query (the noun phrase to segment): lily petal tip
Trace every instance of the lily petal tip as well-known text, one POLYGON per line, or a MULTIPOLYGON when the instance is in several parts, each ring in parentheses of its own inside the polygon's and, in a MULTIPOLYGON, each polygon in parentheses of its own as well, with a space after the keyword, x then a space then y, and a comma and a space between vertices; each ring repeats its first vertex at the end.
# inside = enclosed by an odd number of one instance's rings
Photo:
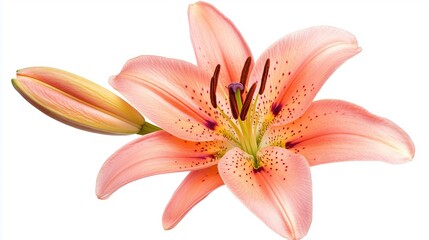
POLYGON ((169 230, 173 229, 176 224, 172 224, 171 222, 164 219, 162 221, 162 225, 164 230, 169 230))
POLYGON ((201 1, 197 1, 197 2, 189 4, 189 7, 194 7, 199 5, 206 4, 205 2, 201 1))
POLYGON ((359 53, 362 51, 362 48, 358 46, 357 45, 356 52, 359 53))
POLYGON ((409 162, 413 160, 415 156, 415 148, 414 144, 411 140, 410 138, 409 149, 407 153, 408 159, 409 160, 405 162, 409 162))
POLYGON ((212 5, 206 2, 202 1, 197 1, 197 2, 190 4, 189 3, 188 10, 189 11, 193 10, 197 11, 198 9, 200 10, 205 7, 211 8, 215 8, 212 5))
POLYGON ((111 86, 114 86, 114 82, 117 76, 118 75, 113 75, 109 77, 108 82, 111 86))
POLYGON ((101 200, 105 200, 109 198, 111 194, 112 193, 106 193, 102 191, 99 187, 98 185, 96 188, 96 194, 97 198, 101 200))

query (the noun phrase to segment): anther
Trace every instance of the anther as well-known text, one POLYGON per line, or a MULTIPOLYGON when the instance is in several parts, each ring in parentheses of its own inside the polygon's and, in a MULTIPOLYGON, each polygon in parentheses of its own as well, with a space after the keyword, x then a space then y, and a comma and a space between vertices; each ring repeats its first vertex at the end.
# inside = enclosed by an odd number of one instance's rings
POLYGON ((260 88, 258 93, 260 94, 258 95, 262 95, 265 89, 266 84, 269 70, 270 64, 270 59, 268 58, 265 63, 263 73, 262 75, 260 88))
MULTIPOLYGON (((241 93, 244 89, 243 85, 240 83, 232 83, 228 86, 229 98, 230 105, 232 116, 233 114, 234 119, 238 119, 239 113, 239 111, 236 96, 237 98, 237 91, 241 91, 238 93, 241 93)), ((239 94, 239 97, 241 97, 241 94, 239 94)))
POLYGON ((216 93, 217 86, 218 84, 218 80, 220 69, 220 65, 219 63, 216 67, 213 75, 210 82, 210 97, 211 103, 214 108, 217 108, 216 93))
POLYGON ((248 57, 246 60, 244 65, 242 71, 240 79, 240 83, 244 86, 246 86, 248 75, 251 63, 251 57, 248 57))
POLYGON ((253 96, 256 88, 257 83, 255 82, 251 87, 248 92, 246 96, 246 98, 243 104, 243 106, 240 114, 240 118, 243 122, 246 118, 246 116, 248 112, 253 96))

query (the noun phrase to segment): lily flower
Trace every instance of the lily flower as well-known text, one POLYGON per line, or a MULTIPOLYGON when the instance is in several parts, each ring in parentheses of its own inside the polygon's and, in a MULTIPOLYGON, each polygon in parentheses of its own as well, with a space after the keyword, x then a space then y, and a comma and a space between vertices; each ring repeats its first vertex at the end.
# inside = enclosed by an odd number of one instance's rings
POLYGON ((185 171, 191 171, 178 188, 167 206, 163 216, 164 229, 171 229, 199 202, 217 188, 225 184, 231 191, 249 209, 276 233, 288 239, 300 239, 307 234, 312 220, 312 188, 310 166, 327 163, 356 160, 376 160, 392 163, 403 163, 411 160, 414 154, 414 146, 408 135, 391 121, 374 115, 354 104, 339 100, 321 100, 313 102, 315 96, 328 77, 344 62, 361 51, 353 35, 343 30, 326 26, 313 27, 288 34, 268 48, 255 62, 247 44, 233 23, 215 8, 203 1, 189 6, 188 12, 192 42, 196 55, 197 65, 180 60, 156 56, 140 56, 128 61, 119 74, 111 78, 110 84, 121 93, 143 114, 163 129, 130 142, 116 152, 105 163, 98 174, 96 192, 98 197, 103 200, 124 185, 132 181, 157 174, 185 171))
POLYGON ((145 130, 142 126, 146 125, 143 116, 129 104, 121 98, 110 91, 86 79, 69 72, 58 69, 47 67, 29 67, 17 71, 17 77, 11 81, 16 90, 29 102, 34 106, 49 116, 61 122, 77 128, 93 132, 108 134, 128 134, 141 133, 145 130))

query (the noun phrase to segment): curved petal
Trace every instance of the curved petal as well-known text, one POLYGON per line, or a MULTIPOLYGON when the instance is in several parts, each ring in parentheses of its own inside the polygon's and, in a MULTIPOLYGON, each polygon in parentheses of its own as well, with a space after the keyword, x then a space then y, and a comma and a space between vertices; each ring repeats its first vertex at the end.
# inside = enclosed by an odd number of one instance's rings
POLYGON ((223 116, 213 109, 210 100, 210 77, 201 71, 194 65, 184 61, 154 56, 140 56, 128 61, 118 75, 111 78, 110 83, 114 88, 120 92, 140 111, 147 117, 163 129, 180 138, 195 141, 207 141, 217 139, 226 121, 223 116))
POLYGON ((218 161, 219 173, 228 188, 257 216, 272 229, 280 235, 289 239, 299 239, 305 236, 311 224, 312 212, 312 190, 310 170, 308 163, 302 156, 293 153, 283 148, 275 147, 267 147, 260 150, 257 155, 258 159, 263 162, 263 166, 255 170, 252 165, 253 157, 237 148, 230 150, 218 161))
POLYGON ((202 170, 191 171, 174 193, 165 210, 163 216, 163 226, 165 230, 171 229, 177 225, 180 221, 193 207, 207 196, 214 190, 223 185, 223 182, 219 175, 217 166, 213 166, 202 170))
POLYGON ((274 44, 263 53, 256 63, 250 79, 250 83, 255 82, 260 80, 262 75, 266 59, 270 59, 270 68, 265 90, 260 100, 261 103, 259 108, 262 112, 262 117, 268 117, 260 122, 270 121, 275 117, 274 124, 284 124, 293 121, 305 112, 313 100, 316 94, 324 83, 335 70, 344 62, 351 57, 359 53, 361 49, 357 45, 355 37, 351 34, 343 30, 331 27, 323 26, 318 26, 298 31, 287 35, 274 44))
POLYGON ((104 164, 100 170, 97 179, 96 194, 100 199, 104 199, 108 197, 119 188, 128 183, 138 179, 158 174, 194 170, 206 168, 217 164, 217 153, 226 151, 226 142, 217 141, 209 142, 189 142, 175 137, 164 131, 158 131, 144 136, 133 141, 125 145, 111 156, 104 164))
POLYGON ((290 150, 300 154, 306 157, 310 165, 342 161, 355 160, 377 160, 392 163, 403 163, 412 159, 415 151, 413 143, 409 136, 402 129, 392 122, 386 119, 374 115, 359 106, 346 102, 338 100, 321 100, 313 103, 308 110, 302 117, 287 125, 275 127, 268 132, 264 139, 267 144, 274 144, 280 146, 284 146, 290 150))
MULTIPOLYGON (((223 87, 227 87, 231 82, 240 82, 240 77, 242 68, 247 58, 252 56, 251 52, 247 44, 233 23, 213 6, 204 2, 198 2, 189 6, 188 13, 190 28, 190 34, 199 67, 209 74, 212 74, 217 64, 221 64, 221 68, 219 80, 223 87)), ((250 70, 253 66, 253 60, 250 68, 250 70)))

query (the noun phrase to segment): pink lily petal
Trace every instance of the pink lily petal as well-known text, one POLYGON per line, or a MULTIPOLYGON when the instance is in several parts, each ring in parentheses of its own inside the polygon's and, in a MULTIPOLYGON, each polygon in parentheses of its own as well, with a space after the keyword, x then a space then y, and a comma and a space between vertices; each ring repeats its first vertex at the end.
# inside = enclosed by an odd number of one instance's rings
POLYGON ((310 169, 307 161, 301 156, 293 153, 283 148, 275 147, 267 147, 262 149, 258 152, 257 157, 265 164, 260 168, 256 170, 252 166, 253 156, 249 155, 238 148, 235 148, 229 151, 220 159, 218 164, 219 172, 226 186, 258 217, 273 230, 282 236, 291 239, 299 239, 305 236, 311 224, 312 212, 312 191, 310 169))
POLYGON ((223 185, 223 182, 219 175, 217 166, 213 166, 202 170, 191 171, 178 188, 172 197, 165 210, 163 216, 163 226, 165 230, 171 229, 176 226, 185 215, 198 203, 214 190, 223 185))
POLYGON ((226 143, 221 141, 203 142, 190 142, 175 137, 164 131, 158 131, 144 136, 133 141, 125 145, 111 156, 104 164, 100 170, 97 179, 96 194, 101 199, 107 198, 118 189, 128 183, 138 179, 158 174, 185 171, 196 170, 216 165, 217 162, 216 157, 219 151, 226 151, 226 143))
POLYGON ((141 56, 130 60, 126 63, 119 75, 112 77, 110 83, 114 88, 120 92, 140 111, 148 118, 163 129, 180 138, 195 141, 206 141, 213 140, 219 137, 225 118, 212 108, 210 101, 210 80, 211 76, 207 75, 201 71, 194 65, 184 61, 154 56, 141 56))
POLYGON ((362 108, 354 104, 338 100, 321 100, 313 103, 305 114, 300 118, 289 124, 273 128, 268 132, 263 141, 267 141, 267 144, 274 144, 284 146, 290 150, 302 155, 306 157, 310 165, 319 165, 317 164, 354 160, 377 160, 392 163, 404 163, 409 161, 413 158, 415 150, 412 140, 402 129, 392 122, 386 119, 374 115, 362 108))
POLYGON ((289 34, 271 46, 258 60, 250 78, 250 82, 260 81, 266 59, 270 59, 270 66, 269 75, 264 93, 261 98, 262 102, 260 108, 263 113, 262 116, 271 115, 266 121, 270 121, 275 116, 274 124, 284 124, 292 121, 302 115, 307 109, 311 103, 314 97, 324 83, 335 70, 344 62, 361 51, 357 44, 355 37, 351 34, 343 30, 326 26, 319 26, 306 29, 289 34))
MULTIPOLYGON (((188 13, 190 28, 190 34, 199 67, 209 74, 212 74, 217 64, 221 64, 220 78, 219 76, 220 87, 226 88, 231 82, 240 82, 241 71, 246 58, 253 56, 247 44, 238 30, 230 20, 210 4, 203 2, 198 2, 189 6, 188 13)), ((253 66, 253 60, 250 68, 250 70, 253 66)))

